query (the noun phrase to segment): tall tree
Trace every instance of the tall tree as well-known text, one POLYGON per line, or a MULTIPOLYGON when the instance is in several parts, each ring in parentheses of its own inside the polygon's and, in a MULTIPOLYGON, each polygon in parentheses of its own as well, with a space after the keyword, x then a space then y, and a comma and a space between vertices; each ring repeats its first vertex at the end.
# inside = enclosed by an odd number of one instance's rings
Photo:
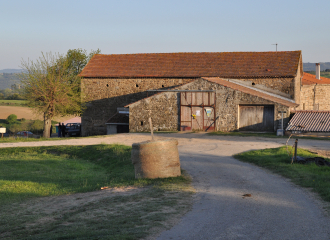
POLYGON ((51 120, 56 116, 62 116, 74 113, 79 114, 81 110, 80 83, 78 76, 73 71, 68 68, 69 62, 66 57, 58 54, 42 53, 42 55, 37 61, 26 61, 22 60, 21 67, 27 71, 22 73, 23 96, 28 100, 28 105, 36 109, 36 111, 43 114, 44 120, 44 130, 43 137, 50 137, 50 132, 51 120))
POLYGON ((69 63, 68 68, 73 71, 75 75, 78 75, 83 69, 89 61, 95 54, 99 54, 101 52, 99 49, 95 50, 90 50, 92 51, 88 54, 86 50, 80 49, 71 49, 67 51, 66 57, 69 63))
POLYGON ((101 52, 100 50, 92 51, 88 54, 86 50, 78 49, 69 49, 66 55, 64 55, 47 53, 42 55, 37 61, 26 61, 22 60, 21 67, 25 70, 21 75, 23 91, 23 95, 28 101, 28 105, 36 109, 36 111, 43 114, 44 118, 44 130, 43 137, 50 137, 50 132, 51 120, 56 116, 63 116, 73 114, 77 115, 81 114, 83 107, 81 100, 81 93, 80 86, 81 80, 78 75, 93 56, 93 55, 101 52))

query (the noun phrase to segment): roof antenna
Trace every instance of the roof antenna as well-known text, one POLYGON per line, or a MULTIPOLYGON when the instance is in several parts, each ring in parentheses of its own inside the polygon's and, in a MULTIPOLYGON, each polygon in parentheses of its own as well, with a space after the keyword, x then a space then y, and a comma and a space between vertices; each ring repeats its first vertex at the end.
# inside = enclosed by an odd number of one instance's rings
POLYGON ((275 43, 277 44, 273 44, 271 45, 276 45, 276 53, 277 51, 277 45, 279 44, 275 43))

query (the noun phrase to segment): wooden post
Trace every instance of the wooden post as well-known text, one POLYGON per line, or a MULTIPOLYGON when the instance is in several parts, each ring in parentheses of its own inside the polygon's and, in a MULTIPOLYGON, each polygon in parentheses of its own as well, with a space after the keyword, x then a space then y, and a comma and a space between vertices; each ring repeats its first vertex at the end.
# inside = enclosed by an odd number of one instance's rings
POLYGON ((294 157, 294 161, 297 162, 297 151, 298 139, 296 139, 295 142, 295 150, 294 157))
POLYGON ((151 133, 152 141, 154 141, 153 128, 152 121, 151 117, 149 117, 149 121, 151 133))

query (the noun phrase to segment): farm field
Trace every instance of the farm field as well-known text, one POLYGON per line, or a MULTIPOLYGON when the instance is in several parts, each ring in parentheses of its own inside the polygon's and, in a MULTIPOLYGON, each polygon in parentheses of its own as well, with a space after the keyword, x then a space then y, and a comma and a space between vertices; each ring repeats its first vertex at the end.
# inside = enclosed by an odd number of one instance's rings
MULTIPOLYGON (((19 119, 23 118, 33 120, 43 120, 43 116, 35 113, 33 109, 32 108, 15 106, 0 106, 0 119, 6 119, 10 114, 14 114, 17 115, 18 120, 19 119)), ((75 116, 66 116, 64 117, 57 117, 54 119, 53 120, 60 122, 73 118, 75 116)))
POLYGON ((27 102, 26 100, 0 100, 0 106, 4 105, 5 106, 9 106, 7 105, 14 106, 23 106, 28 103, 27 102))

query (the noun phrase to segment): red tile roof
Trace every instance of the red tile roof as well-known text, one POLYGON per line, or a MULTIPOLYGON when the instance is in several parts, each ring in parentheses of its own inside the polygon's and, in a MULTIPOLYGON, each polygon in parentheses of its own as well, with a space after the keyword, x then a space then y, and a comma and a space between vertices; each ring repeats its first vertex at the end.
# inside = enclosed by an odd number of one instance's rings
POLYGON ((283 51, 281 52, 225 52, 183 53, 159 53, 137 54, 113 54, 109 55, 101 54, 96 54, 89 62, 80 74, 83 77, 93 77, 116 78, 122 77, 126 78, 131 77, 208 77, 240 78, 263 77, 292 77, 296 76, 299 63, 301 56, 301 51, 283 51))
POLYGON ((202 78, 208 81, 222 85, 226 87, 249 94, 265 99, 270 101, 275 102, 288 107, 295 107, 299 106, 291 100, 290 99, 286 100, 284 97, 278 96, 277 95, 265 92, 266 91, 252 89, 252 87, 243 86, 239 84, 222 79, 218 78, 206 78, 204 77, 202 78))
POLYGON ((296 111, 295 115, 293 117, 290 121, 286 130, 289 131, 313 132, 330 132, 330 111, 319 111, 303 110, 301 111, 296 111))
POLYGON ((316 79, 316 75, 315 75, 308 73, 304 72, 302 80, 302 85, 306 85, 319 84, 330 84, 330 80, 329 78, 321 77, 320 78, 322 79, 316 79))

